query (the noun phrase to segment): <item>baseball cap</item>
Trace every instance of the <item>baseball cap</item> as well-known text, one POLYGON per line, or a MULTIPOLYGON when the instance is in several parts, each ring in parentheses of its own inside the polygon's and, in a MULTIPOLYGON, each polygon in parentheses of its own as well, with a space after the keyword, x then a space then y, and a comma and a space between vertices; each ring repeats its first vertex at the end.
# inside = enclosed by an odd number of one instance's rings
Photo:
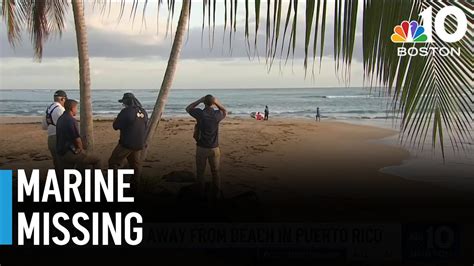
POLYGON ((54 97, 66 97, 67 99, 67 95, 65 91, 61 90, 57 90, 54 94, 54 97))
POLYGON ((135 98, 134 94, 132 93, 124 93, 123 97, 121 98, 123 99, 119 99, 118 102, 123 103, 123 101, 127 99, 131 99, 135 98))

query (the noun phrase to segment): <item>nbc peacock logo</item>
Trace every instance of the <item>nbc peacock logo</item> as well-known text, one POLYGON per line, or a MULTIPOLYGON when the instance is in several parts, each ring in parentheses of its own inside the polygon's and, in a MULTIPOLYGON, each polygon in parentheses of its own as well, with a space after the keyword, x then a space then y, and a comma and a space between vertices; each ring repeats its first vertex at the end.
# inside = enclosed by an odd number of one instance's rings
POLYGON ((414 20, 410 22, 404 20, 401 24, 394 27, 394 32, 391 36, 392 42, 397 43, 423 43, 428 41, 428 36, 425 32, 425 28, 416 21, 414 20))

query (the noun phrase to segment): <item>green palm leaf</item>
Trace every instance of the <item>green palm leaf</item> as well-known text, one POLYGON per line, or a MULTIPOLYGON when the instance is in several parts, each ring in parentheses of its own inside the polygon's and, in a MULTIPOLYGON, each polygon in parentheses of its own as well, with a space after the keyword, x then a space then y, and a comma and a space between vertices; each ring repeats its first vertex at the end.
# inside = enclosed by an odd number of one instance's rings
POLYGON ((8 38, 11 44, 14 45, 21 39, 21 32, 24 30, 28 31, 34 48, 34 54, 36 59, 41 60, 44 42, 53 34, 61 34, 64 29, 66 16, 68 8, 68 2, 65 0, 54 0, 48 1, 36 0, 19 0, 15 1, 11 0, 2 0, 2 16, 7 25, 8 34, 8 38))

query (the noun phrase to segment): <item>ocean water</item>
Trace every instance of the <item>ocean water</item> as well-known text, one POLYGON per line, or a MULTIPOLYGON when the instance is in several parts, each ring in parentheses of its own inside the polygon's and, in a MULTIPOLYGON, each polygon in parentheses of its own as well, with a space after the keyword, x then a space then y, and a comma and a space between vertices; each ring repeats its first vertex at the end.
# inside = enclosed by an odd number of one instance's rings
MULTIPOLYGON (((381 89, 349 88, 326 88, 304 89, 299 88, 291 89, 225 89, 217 90, 195 89, 191 90, 179 89, 172 90, 165 110, 164 117, 186 116, 185 107, 191 102, 207 94, 212 94, 220 99, 230 112, 231 116, 246 117, 252 112, 263 111, 266 105, 270 106, 270 117, 283 117, 314 118, 318 106, 323 118, 358 121, 363 120, 386 120, 392 118, 394 114, 390 110, 391 98, 381 89)), ((43 115, 46 107, 51 103, 53 90, 0 90, 0 116, 34 116, 43 115)), ((124 92, 133 92, 147 110, 151 112, 158 94, 158 90, 92 90, 94 115, 109 117, 115 116, 121 110, 121 104, 117 102, 124 92)), ((70 98, 79 99, 79 94, 77 90, 66 90, 70 98)))
MULTIPOLYGON (((234 89, 208 90, 204 89, 182 90, 176 89, 171 91, 168 103, 165 110, 164 117, 182 117, 187 115, 184 109, 191 102, 207 94, 212 94, 219 98, 230 112, 230 116, 239 117, 249 117, 251 112, 263 111, 267 104, 270 110, 270 117, 301 118, 314 119, 317 106, 319 107, 323 118, 358 124, 370 125, 387 128, 398 129, 394 116, 397 112, 390 112, 391 108, 392 98, 381 89, 347 88, 317 88, 313 89, 290 88, 286 89, 234 89)), ((465 143, 468 149, 464 152, 455 152, 446 134, 445 136, 446 156, 444 161, 439 149, 431 150, 431 134, 428 133, 426 149, 421 149, 405 146, 410 152, 411 156, 400 165, 385 167, 380 171, 412 180, 426 182, 456 189, 474 192, 474 179, 472 175, 474 171, 474 143, 465 143)), ((53 90, 0 90, 0 116, 41 116, 52 100, 53 90)), ((151 113, 158 94, 158 90, 92 90, 93 111, 96 116, 105 117, 115 117, 122 107, 118 101, 125 92, 133 92, 142 103, 147 110, 151 113)), ((386 144, 400 146, 397 135, 377 141, 386 144)), ((79 94, 77 90, 66 90, 70 98, 79 99, 79 94)))

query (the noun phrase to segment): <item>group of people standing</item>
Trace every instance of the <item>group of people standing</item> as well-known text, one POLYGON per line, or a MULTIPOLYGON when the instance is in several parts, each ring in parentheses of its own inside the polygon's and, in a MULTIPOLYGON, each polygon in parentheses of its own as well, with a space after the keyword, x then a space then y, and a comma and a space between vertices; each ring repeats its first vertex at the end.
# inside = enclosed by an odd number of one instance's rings
MULTIPOLYGON (((55 169, 60 173, 65 169, 80 168, 103 169, 100 157, 88 151, 82 140, 76 118, 78 111, 78 101, 68 98, 66 92, 58 89, 53 96, 54 102, 47 107, 43 121, 43 127, 48 133, 48 148, 52 156, 55 169)), ((195 137, 197 146, 196 153, 196 165, 197 179, 202 193, 207 192, 205 196, 209 199, 217 199, 222 195, 219 171, 220 162, 219 135, 219 123, 227 116, 227 110, 213 95, 206 95, 187 106, 186 110, 197 122, 195 137), (207 163, 209 163, 212 175, 212 181, 209 189, 205 188, 204 175, 207 163), (204 109, 198 108, 200 103, 204 103, 204 109)), ((114 130, 120 130, 120 138, 108 161, 109 169, 117 169, 123 167, 124 161, 128 162, 130 168, 134 169, 134 175, 131 181, 133 191, 138 191, 142 169, 142 154, 145 148, 145 140, 148 121, 148 115, 138 99, 131 93, 125 93, 119 102, 123 104, 123 108, 114 120, 112 126, 114 130)))
MULTIPOLYGON (((66 92, 59 90, 54 93, 54 102, 47 107, 43 121, 43 127, 48 133, 48 147, 53 159, 55 169, 62 173, 62 169, 83 168, 102 169, 101 158, 87 150, 82 140, 76 118, 78 110, 78 101, 68 98, 66 92)), ((196 141, 196 175, 200 190, 209 199, 216 199, 222 196, 219 170, 220 166, 219 131, 219 124, 227 115, 227 109, 213 95, 207 95, 189 104, 186 108, 187 113, 196 119, 194 137, 196 141), (212 175, 211 185, 207 189, 204 175, 207 164, 209 164, 212 175), (204 108, 197 108, 202 103, 204 108)), ((131 181, 132 189, 136 192, 139 186, 142 169, 142 154, 145 148, 145 140, 148 123, 148 115, 138 99, 131 93, 125 93, 118 102, 123 104, 123 108, 114 120, 112 126, 114 130, 120 130, 120 137, 118 143, 109 158, 107 166, 111 169, 122 168, 126 160, 130 168, 134 169, 134 175, 131 181)), ((269 120, 269 108, 265 105, 264 120, 269 120)), ((316 121, 320 120, 319 106, 316 112, 316 121)))
MULTIPOLYGON (((80 133, 77 121, 75 118, 78 112, 78 102, 73 99, 68 99, 66 92, 60 90, 55 92, 53 97, 54 101, 46 110, 42 124, 44 129, 48 131, 48 148, 52 156, 55 169, 60 175, 64 169, 79 168, 103 169, 100 157, 95 154, 88 152, 80 133)), ((113 128, 120 131, 120 138, 108 161, 110 169, 117 169, 122 167, 124 161, 127 160, 130 168, 134 169, 134 177, 131 181, 133 190, 137 191, 142 168, 141 161, 141 153, 145 146, 145 136, 148 119, 147 113, 132 93, 126 93, 119 101, 124 107, 113 122, 113 128)))

